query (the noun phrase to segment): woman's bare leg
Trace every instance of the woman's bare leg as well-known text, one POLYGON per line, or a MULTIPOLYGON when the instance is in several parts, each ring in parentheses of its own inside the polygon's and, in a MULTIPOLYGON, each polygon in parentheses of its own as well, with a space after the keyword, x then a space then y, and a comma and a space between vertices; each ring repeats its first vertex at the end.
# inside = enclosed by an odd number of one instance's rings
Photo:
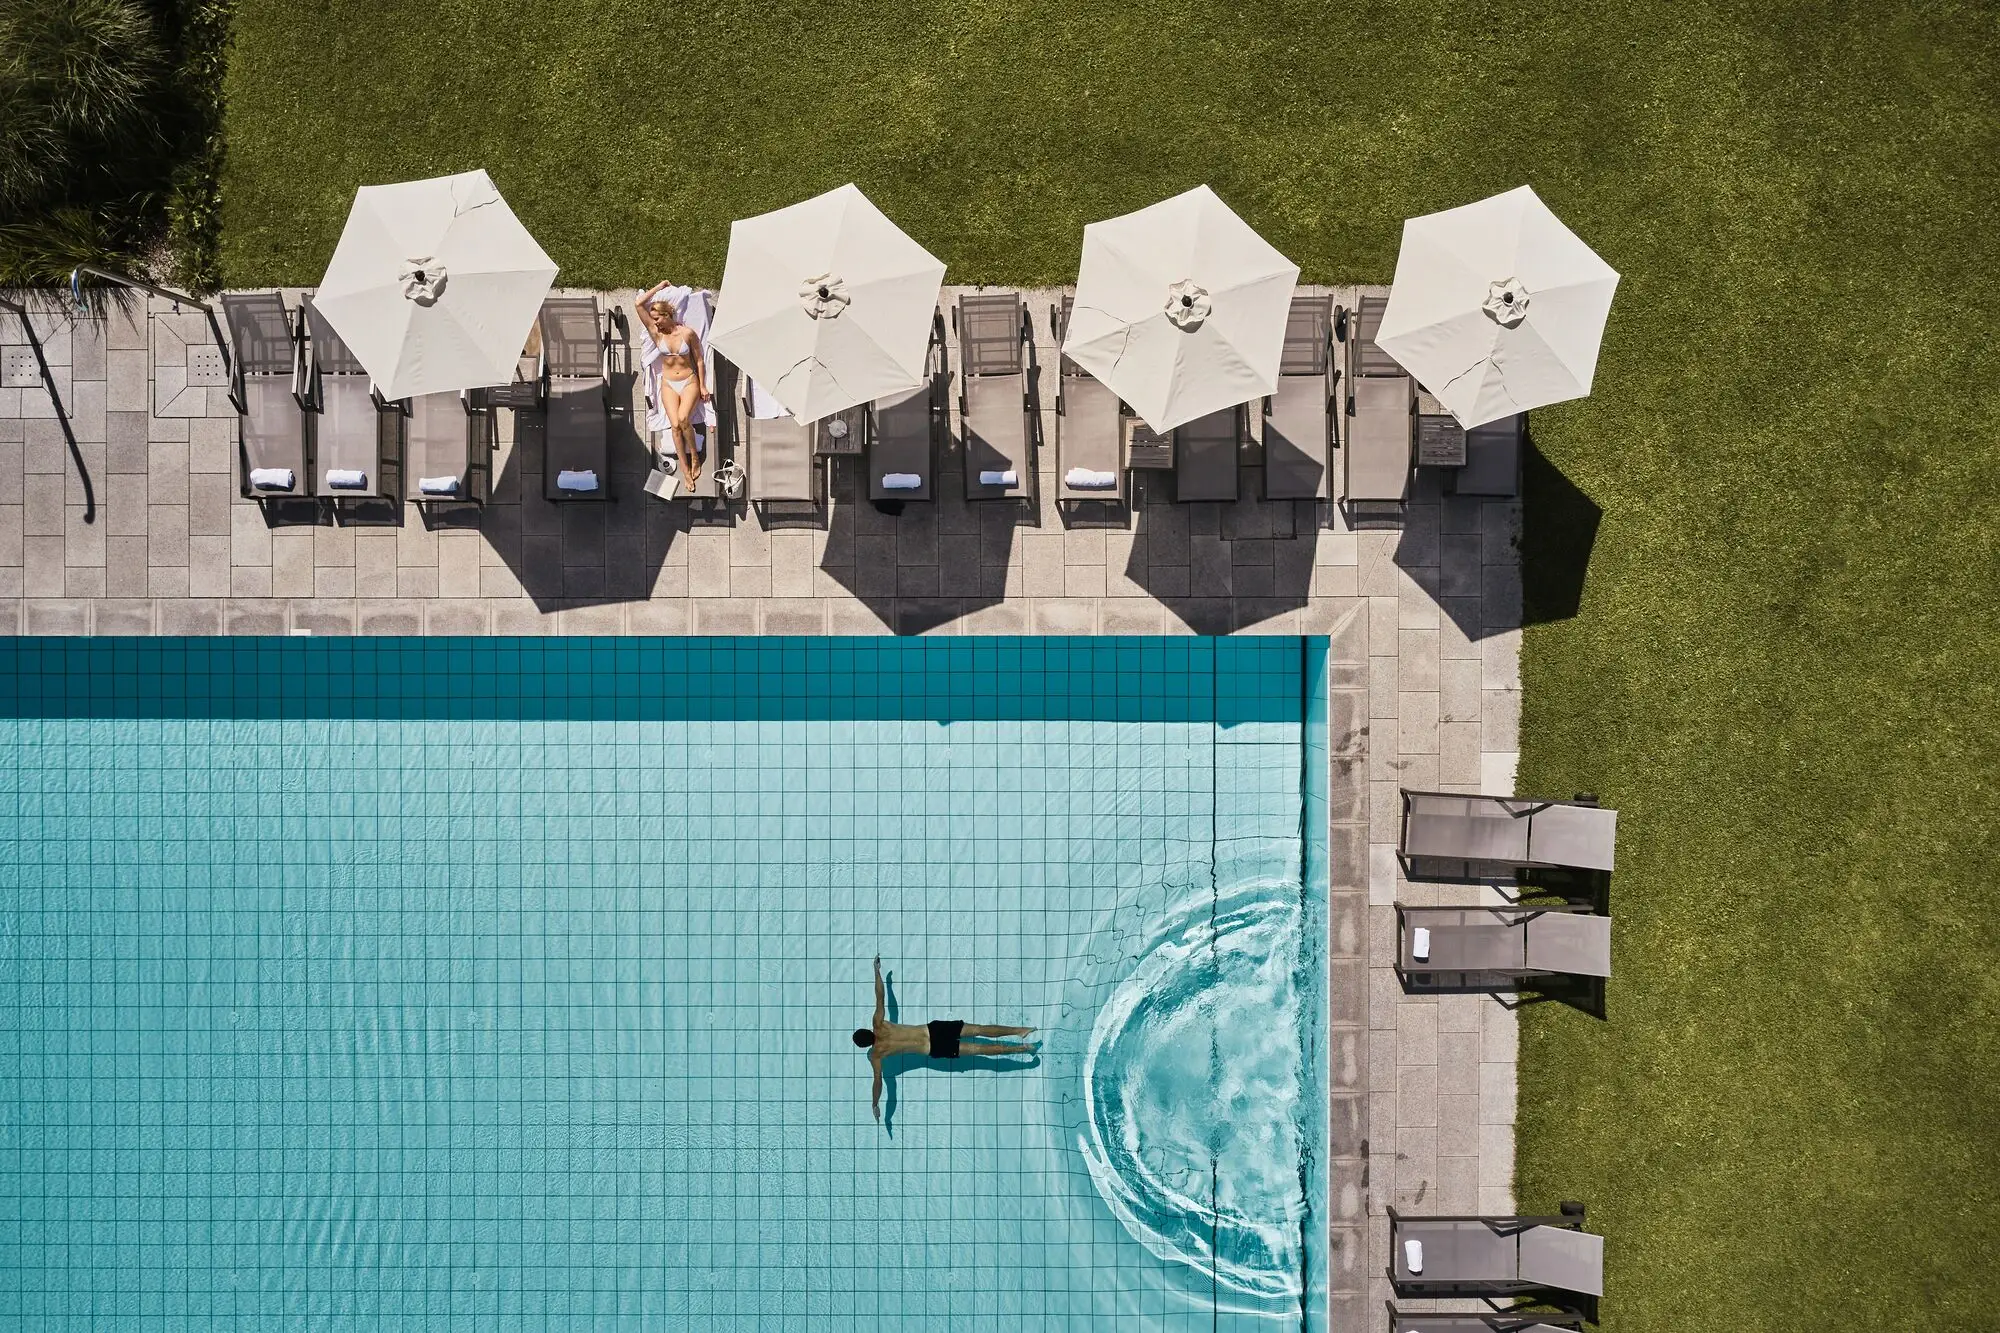
POLYGON ((679 390, 667 389, 665 409, 668 416, 680 469, 686 485, 692 486, 698 479, 700 474, 700 460, 694 446, 694 437, 691 419, 698 403, 694 387, 691 383, 679 390))

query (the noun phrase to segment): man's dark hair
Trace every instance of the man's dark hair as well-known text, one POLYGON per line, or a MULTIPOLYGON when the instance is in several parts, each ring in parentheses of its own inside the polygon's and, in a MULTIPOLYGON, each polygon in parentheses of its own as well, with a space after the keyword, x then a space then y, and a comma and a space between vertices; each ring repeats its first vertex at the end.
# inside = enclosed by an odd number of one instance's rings
POLYGON ((874 1043, 875 1035, 871 1028, 858 1028, 852 1033, 852 1038, 857 1047, 865 1049, 869 1047, 874 1043))

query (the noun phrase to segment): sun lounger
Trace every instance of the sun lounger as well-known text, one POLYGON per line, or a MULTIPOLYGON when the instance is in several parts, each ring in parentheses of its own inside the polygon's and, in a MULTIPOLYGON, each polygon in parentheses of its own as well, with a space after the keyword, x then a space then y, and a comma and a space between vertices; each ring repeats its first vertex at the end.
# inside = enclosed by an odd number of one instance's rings
MULTIPOLYGON (((1128 499, 1128 474, 1125 466, 1123 404, 1114 392, 1067 357, 1061 357, 1059 363, 1055 446, 1059 502, 1091 501, 1125 503, 1128 499)), ((1064 296, 1060 310, 1051 307, 1052 334, 1059 346, 1064 336, 1074 297, 1064 296)))
POLYGON ((1610 976, 1611 917, 1592 914, 1584 908, 1536 906, 1483 908, 1409 907, 1398 904, 1398 973, 1411 989, 1504 989, 1546 978, 1574 977, 1601 978, 1610 976))
POLYGON ((1390 1207, 1391 1238, 1389 1275, 1398 1297, 1537 1297, 1572 1308, 1587 1307, 1603 1294, 1603 1237, 1582 1230, 1582 1205, 1565 1205, 1564 1215, 1553 1217, 1485 1216, 1407 1216, 1390 1207))
POLYGON ((408 498, 422 506, 458 503, 483 504, 491 492, 491 462, 496 432, 495 411, 484 389, 426 394, 397 404, 402 417, 405 488, 408 498))
POLYGON ((1339 373, 1332 355, 1333 310, 1331 296, 1296 295, 1292 300, 1276 392, 1264 399, 1263 438, 1265 493, 1267 499, 1329 499, 1332 495, 1330 464, 1335 442, 1334 387, 1339 373))
POLYGON ((1410 878, 1477 879, 1509 875, 1520 869, 1546 867, 1610 872, 1613 868, 1617 815, 1585 799, 1567 802, 1403 790, 1400 856, 1410 878))
POLYGON ((760 396, 749 376, 740 376, 743 391, 740 405, 748 497, 752 504, 807 503, 818 505, 820 469, 813 453, 814 427, 802 425, 791 414, 761 415, 754 409, 760 396))
POLYGON ((1239 495, 1239 463, 1241 447, 1247 435, 1247 410, 1240 405, 1200 417, 1179 427, 1174 433, 1175 497, 1178 502, 1211 501, 1234 501, 1239 495))
POLYGON ((538 320, 541 342, 540 385, 545 418, 544 495, 550 502, 606 500, 610 498, 610 387, 613 337, 593 297, 551 297, 544 301, 538 320))
POLYGON ((877 502, 932 500, 938 447, 944 428, 943 370, 944 366, 944 327, 942 314, 934 316, 924 385, 877 399, 869 405, 867 416, 868 438, 866 444, 870 499, 877 502))
POLYGON ((1389 1307, 1391 1333, 1562 1333, 1581 1329, 1583 1321, 1579 1314, 1529 1311, 1493 1311, 1438 1313, 1400 1311, 1391 1303, 1389 1307))
POLYGON ((1034 499, 1038 416, 1031 396, 1034 364, 1032 333, 1025 302, 1017 292, 962 295, 954 309, 954 323, 960 338, 960 409, 964 438, 964 492, 967 500, 1034 499))
POLYGON ((250 294, 226 294, 221 298, 233 348, 230 398, 239 416, 240 493, 262 501, 306 497, 315 494, 306 406, 308 382, 303 321, 292 316, 278 292, 250 294))
POLYGON ((1449 475, 1447 486, 1456 495, 1513 498, 1520 493, 1521 460, 1526 421, 1526 414, 1514 414, 1466 431, 1466 463, 1449 475))
POLYGON ((315 415, 313 434, 318 493, 333 504, 336 515, 342 504, 396 498, 390 475, 399 471, 394 420, 386 417, 368 374, 329 323, 308 300, 304 306, 310 367, 308 402, 315 415))
POLYGON ((1407 499, 1414 457, 1416 394, 1415 381, 1374 342, 1387 302, 1385 298, 1363 297, 1346 336, 1348 375, 1346 409, 1348 427, 1345 448, 1345 502, 1364 511, 1387 510, 1399 514, 1407 499))

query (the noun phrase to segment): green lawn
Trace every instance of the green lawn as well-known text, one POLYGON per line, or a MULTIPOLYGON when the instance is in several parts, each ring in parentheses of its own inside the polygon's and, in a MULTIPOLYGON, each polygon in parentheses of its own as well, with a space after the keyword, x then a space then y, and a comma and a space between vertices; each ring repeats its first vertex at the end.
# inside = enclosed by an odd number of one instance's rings
MULTIPOLYGON (((1524 1036, 1520 1192, 1533 1205, 1583 1196, 1612 1239, 1607 1329, 1664 1333, 1696 1324, 1787 1333, 1832 1320, 1877 1329, 1986 1327, 2000 1308, 2000 827, 2000 699, 2000 227, 2000 31, 1990 4, 1417 4, 924 2, 625 4, 239 0, 229 97, 223 269, 233 285, 317 280, 356 185, 485 166, 576 286, 719 277, 729 221, 853 179, 964 281, 1054 282, 1073 276, 1082 225, 1207 180, 1313 279, 1388 279, 1401 218, 1528 182, 1624 275, 1592 399, 1536 414, 1539 447, 1604 512, 1578 616, 1530 629, 1525 642, 1524 790, 1597 790, 1623 811, 1617 967, 1607 1024, 1548 1007, 1531 1011, 1524 1036), (698 116, 664 105, 689 66, 710 72, 698 116)), ((1530 598, 1544 598, 1577 546, 1550 486, 1528 495, 1530 598)))

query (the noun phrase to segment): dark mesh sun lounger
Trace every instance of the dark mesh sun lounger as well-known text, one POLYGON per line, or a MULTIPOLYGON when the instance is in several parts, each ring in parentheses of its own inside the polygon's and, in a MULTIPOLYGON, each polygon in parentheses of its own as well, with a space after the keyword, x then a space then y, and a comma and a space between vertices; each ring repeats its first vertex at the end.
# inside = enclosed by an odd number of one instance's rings
POLYGON ((388 484, 384 416, 367 373, 319 311, 308 301, 305 307, 312 370, 309 397, 318 417, 315 422, 315 463, 318 493, 338 505, 342 501, 394 498, 388 484), (334 486, 329 478, 336 473, 360 473, 362 485, 334 486))
MULTIPOLYGON (((1114 392, 1067 357, 1059 358, 1056 437, 1057 498, 1061 501, 1125 502, 1128 494, 1127 473, 1124 464, 1122 403, 1114 392), (1111 486, 1071 486, 1068 475, 1076 470, 1109 475, 1115 480, 1111 486)), ((1060 313, 1051 311, 1052 331, 1059 346, 1064 336, 1074 297, 1064 296, 1060 313)))
POLYGON ((1334 384, 1337 374, 1332 355, 1332 297, 1300 295, 1293 297, 1276 391, 1264 400, 1265 496, 1270 499, 1327 499, 1332 495, 1330 461, 1335 442, 1334 384))
POLYGON ((944 345, 942 315, 935 315, 927 358, 927 381, 918 387, 874 400, 868 407, 868 439, 866 449, 871 501, 926 501, 933 498, 937 447, 942 430, 943 407, 940 386, 944 345), (894 488, 884 486, 884 478, 892 475, 913 476, 920 480, 916 487, 894 488))
POLYGON ((1544 867, 1612 871, 1616 836, 1616 813, 1585 801, 1568 802, 1404 790, 1400 855, 1412 877, 1471 879, 1509 874, 1518 868, 1544 867))
POLYGON ((1363 297, 1348 337, 1347 436, 1345 445, 1346 499, 1350 504, 1400 507, 1407 499, 1410 474, 1414 461, 1416 390, 1415 381, 1373 341, 1388 301, 1380 297, 1363 297))
POLYGON ((1553 1299, 1602 1297, 1603 1291, 1603 1237, 1580 1230, 1580 1218, 1551 1218, 1459 1216, 1409 1217, 1391 1208, 1391 1280, 1399 1296, 1513 1296, 1544 1292, 1553 1299), (1416 1242, 1422 1267, 1413 1265, 1409 1242, 1416 1242))
POLYGON ((1032 498, 1035 492, 1035 410, 1031 400, 1032 340, 1025 302, 1017 292, 961 295, 955 311, 961 346, 960 408, 964 435, 964 494, 968 500, 1032 498), (1013 484, 988 484, 980 478, 986 474, 1013 473, 1013 484))
POLYGON ((1391 1333, 1561 1333, 1581 1329, 1582 1317, 1571 1313, 1491 1311, 1439 1313, 1399 1311, 1391 1305, 1391 1333))
POLYGON ((1568 907, 1509 907, 1487 908, 1409 907, 1398 905, 1398 971, 1409 983, 1466 988, 1503 987, 1540 977, 1609 977, 1611 918, 1568 907))
POLYGON ((544 495, 550 501, 603 500, 610 498, 609 419, 609 339, 594 298, 552 297, 545 301, 538 318, 542 343, 545 426, 544 495), (564 473, 594 478, 595 485, 586 487, 560 485, 564 473))
POLYGON ((1174 431, 1175 499, 1179 502, 1210 501, 1232 501, 1238 498, 1239 458, 1245 425, 1246 410, 1241 405, 1201 416, 1174 431))
POLYGON ((240 492, 246 496, 273 500, 311 496, 314 492, 307 419, 303 401, 307 389, 302 328, 286 309, 280 294, 226 294, 221 298, 233 348, 231 399, 239 415, 240 492), (251 473, 259 469, 282 469, 292 472, 291 487, 252 486, 251 473))
POLYGON ((1466 464, 1451 474, 1448 485, 1452 493, 1470 496, 1513 497, 1520 492, 1521 456, 1526 414, 1514 414, 1466 431, 1466 464))

